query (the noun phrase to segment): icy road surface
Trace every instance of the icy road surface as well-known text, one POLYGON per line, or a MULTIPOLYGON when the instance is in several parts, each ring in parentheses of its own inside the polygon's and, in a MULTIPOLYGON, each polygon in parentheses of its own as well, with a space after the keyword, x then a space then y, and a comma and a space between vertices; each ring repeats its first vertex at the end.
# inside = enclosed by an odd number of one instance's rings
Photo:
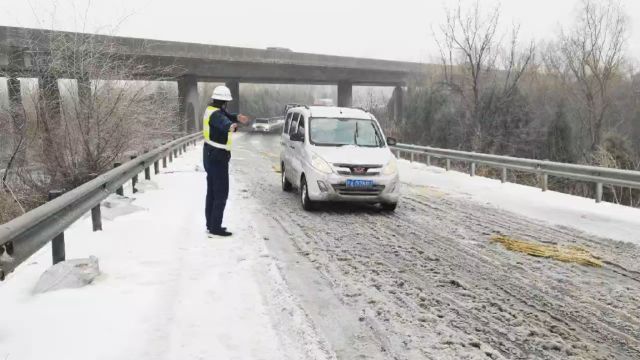
POLYGON ((287 281, 340 358, 429 359, 640 359, 640 250, 636 245, 603 239, 569 228, 556 226, 509 212, 431 187, 405 185, 402 202, 395 213, 386 213, 369 206, 326 206, 313 213, 302 212, 297 193, 282 193, 278 177, 271 166, 278 163, 279 136, 247 135, 235 153, 234 178, 245 184, 249 195, 258 202, 277 233, 267 245, 279 258, 287 281), (604 259, 605 268, 593 268, 510 252, 489 241, 493 234, 502 234, 525 240, 584 246, 604 259), (330 290, 335 298, 325 295, 330 290))
POLYGON ((637 235, 640 219, 634 222, 634 212, 610 206, 597 208, 577 201, 566 207, 557 194, 532 193, 509 184, 506 192, 489 182, 401 163, 404 172, 403 199, 395 214, 383 212, 372 206, 330 205, 311 213, 302 211, 297 193, 282 193, 277 168, 280 138, 276 135, 246 134, 234 142, 231 194, 225 223, 235 233, 231 239, 209 239, 204 235, 203 207, 205 184, 201 163, 201 145, 179 158, 151 182, 139 185, 145 191, 127 199, 110 198, 103 206, 105 232, 91 233, 89 219, 79 220, 67 233, 67 257, 98 256, 103 273, 91 287, 35 295, 30 293, 39 276, 50 264, 50 248, 44 248, 0 285, 0 360, 31 359, 266 359, 453 359, 640 359, 640 248, 632 243, 606 240, 609 226, 614 240, 637 235), (604 268, 592 268, 510 252, 489 240, 495 233, 537 242, 579 245, 602 257, 604 268), (552 212, 567 221, 549 221, 552 212), (527 206, 517 207, 520 195, 527 206))

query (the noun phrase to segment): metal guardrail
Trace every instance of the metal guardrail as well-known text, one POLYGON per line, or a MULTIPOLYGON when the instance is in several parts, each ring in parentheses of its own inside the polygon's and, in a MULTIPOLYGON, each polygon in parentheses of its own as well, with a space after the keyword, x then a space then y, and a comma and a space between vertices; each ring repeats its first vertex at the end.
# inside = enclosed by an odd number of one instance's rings
POLYGON ((163 167, 167 167, 167 156, 171 160, 186 150, 187 145, 194 144, 201 135, 197 133, 177 139, 139 156, 121 165, 119 164, 113 169, 80 186, 65 193, 53 192, 49 194, 51 201, 7 223, 0 226, 0 262, 0 280, 49 242, 52 242, 53 264, 64 260, 64 230, 85 214, 91 210, 94 232, 102 229, 100 210, 100 202, 113 193, 123 194, 123 186, 127 181, 132 181, 132 190, 136 192, 135 186, 138 175, 144 171, 146 180, 151 178, 151 165, 157 175, 160 171, 160 159, 163 167))
POLYGON ((502 169, 501 181, 507 183, 507 170, 513 170, 540 175, 540 188, 544 191, 548 191, 548 176, 552 176, 595 183, 596 187, 595 201, 601 203, 603 194, 603 184, 640 189, 640 171, 633 171, 582 165, 512 157, 444 149, 406 144, 398 144, 391 147, 397 154, 399 158, 402 152, 410 153, 412 162, 416 153, 427 157, 426 165, 431 165, 431 158, 446 159, 446 169, 450 170, 452 160, 470 163, 470 175, 475 176, 477 164, 502 169))

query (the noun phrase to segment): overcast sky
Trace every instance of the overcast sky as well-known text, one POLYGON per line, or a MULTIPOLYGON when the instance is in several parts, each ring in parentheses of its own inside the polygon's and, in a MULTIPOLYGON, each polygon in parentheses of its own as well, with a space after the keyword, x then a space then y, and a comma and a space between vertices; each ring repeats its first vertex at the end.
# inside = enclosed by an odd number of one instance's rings
MULTIPOLYGON (((146 0, 0 0, 0 25, 47 28, 63 30, 112 33, 114 26, 116 35, 225 45, 264 48, 268 46, 279 46, 302 52, 427 62, 434 61, 437 51, 431 31, 444 21, 444 7, 456 4, 454 0, 398 0, 390 1, 356 0, 331 0, 315 1, 293 0, 178 0, 168 1, 146 0)), ((502 19, 505 26, 515 23, 521 24, 524 37, 542 40, 551 38, 559 31, 561 24, 565 26, 571 22, 578 0, 502 0, 502 19)), ((626 8, 630 22, 629 52, 636 60, 640 60, 640 0, 620 0, 626 8)), ((494 5, 494 0, 481 0, 481 4, 494 5)))

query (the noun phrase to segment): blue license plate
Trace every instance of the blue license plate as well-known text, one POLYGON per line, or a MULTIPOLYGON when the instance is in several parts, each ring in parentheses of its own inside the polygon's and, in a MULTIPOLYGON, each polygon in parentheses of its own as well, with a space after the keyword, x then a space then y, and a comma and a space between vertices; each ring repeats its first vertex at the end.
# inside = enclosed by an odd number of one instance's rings
POLYGON ((351 188, 370 188, 374 186, 374 182, 371 180, 361 180, 349 179, 347 180, 346 181, 346 187, 351 188))

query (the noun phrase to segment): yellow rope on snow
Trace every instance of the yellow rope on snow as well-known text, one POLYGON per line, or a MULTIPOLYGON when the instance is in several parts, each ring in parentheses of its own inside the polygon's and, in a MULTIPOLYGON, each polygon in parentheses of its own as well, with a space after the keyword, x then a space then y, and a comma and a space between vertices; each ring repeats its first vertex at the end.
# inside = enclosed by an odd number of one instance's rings
POLYGON ((591 253, 587 250, 577 246, 572 246, 562 247, 558 245, 547 245, 519 240, 502 235, 493 235, 490 241, 501 243, 506 249, 527 254, 532 256, 555 259, 559 261, 577 263, 583 265, 595 267, 602 267, 603 263, 599 258, 591 253))

